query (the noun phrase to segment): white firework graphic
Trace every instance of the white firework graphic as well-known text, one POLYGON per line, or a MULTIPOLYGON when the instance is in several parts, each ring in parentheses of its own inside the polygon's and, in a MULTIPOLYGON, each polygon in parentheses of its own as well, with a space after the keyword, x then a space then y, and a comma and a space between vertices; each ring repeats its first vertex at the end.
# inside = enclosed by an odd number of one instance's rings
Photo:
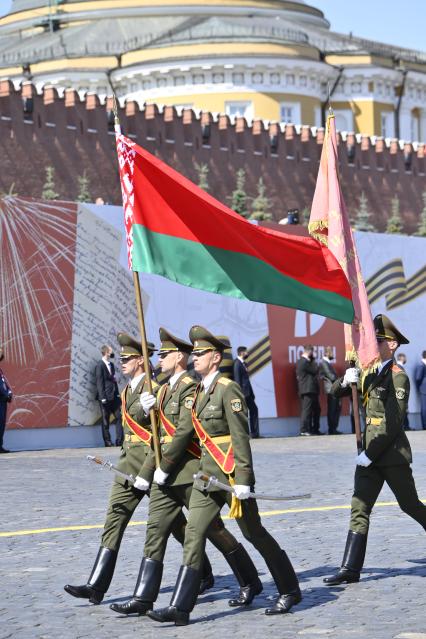
POLYGON ((74 267, 75 235, 75 205, 59 202, 40 202, 14 197, 6 197, 0 201, 0 341, 7 349, 8 360, 19 365, 33 364, 41 360, 46 346, 52 343, 50 331, 52 326, 70 332, 72 318, 72 306, 69 301, 73 283, 70 279, 70 273, 74 267))

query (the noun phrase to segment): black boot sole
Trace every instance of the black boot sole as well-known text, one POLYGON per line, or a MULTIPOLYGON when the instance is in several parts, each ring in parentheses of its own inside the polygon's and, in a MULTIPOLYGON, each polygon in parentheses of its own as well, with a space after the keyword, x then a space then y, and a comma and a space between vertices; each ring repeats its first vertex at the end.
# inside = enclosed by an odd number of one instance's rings
POLYGON ((104 593, 98 591, 92 590, 84 593, 79 591, 75 589, 71 586, 65 585, 64 589, 67 593, 76 598, 80 598, 87 599, 91 603, 95 605, 99 605, 102 601, 104 597, 104 593))
POLYGON ((129 607, 125 609, 125 605, 115 604, 111 604, 110 609, 119 614, 126 616, 146 616, 148 610, 152 610, 152 604, 150 608, 143 607, 138 609, 135 605, 135 608, 133 609, 129 607))
POLYGON ((341 585, 343 584, 358 583, 360 579, 360 577, 352 577, 349 576, 345 577, 341 577, 333 579, 333 577, 325 578, 324 577, 323 581, 327 586, 341 585))
POLYGON ((289 613, 292 607, 300 603, 302 599, 302 595, 301 594, 297 596, 291 596, 291 601, 287 603, 286 607, 275 606, 272 608, 267 608, 265 611, 265 615, 269 616, 289 613))
POLYGON ((237 598, 228 600, 228 605, 231 607, 239 607, 248 606, 252 603, 253 599, 263 591, 263 586, 259 579, 258 583, 250 594, 249 598, 245 600, 241 600, 237 598))
POLYGON ((189 621, 189 613, 177 610, 170 611, 167 609, 164 611, 157 611, 151 610, 147 612, 147 616, 153 620, 162 623, 173 623, 177 626, 183 626, 188 625, 189 621))

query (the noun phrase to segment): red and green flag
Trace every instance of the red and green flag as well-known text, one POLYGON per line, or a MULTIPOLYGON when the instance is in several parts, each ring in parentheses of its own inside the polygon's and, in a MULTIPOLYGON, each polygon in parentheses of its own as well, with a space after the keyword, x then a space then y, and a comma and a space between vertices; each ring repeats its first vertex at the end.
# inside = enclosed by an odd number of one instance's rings
POLYGON ((235 298, 299 309, 349 323, 353 321, 353 309, 350 286, 340 265, 329 249, 312 238, 291 236, 279 231, 254 225, 224 205, 166 164, 121 134, 117 132, 117 146, 127 239, 129 267, 133 271, 157 274, 184 285, 235 298))

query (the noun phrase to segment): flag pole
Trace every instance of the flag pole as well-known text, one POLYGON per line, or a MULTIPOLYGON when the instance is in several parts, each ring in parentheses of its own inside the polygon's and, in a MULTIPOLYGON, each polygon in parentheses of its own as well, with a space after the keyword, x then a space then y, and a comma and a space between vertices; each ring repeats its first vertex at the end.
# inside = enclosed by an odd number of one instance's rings
MULTIPOLYGON (((153 394, 151 374, 146 333, 145 324, 139 274, 137 271, 133 271, 133 281, 135 293, 135 297, 141 341, 145 378, 149 393, 153 394)), ((155 409, 151 408, 149 413, 150 419, 153 445, 154 449, 155 464, 158 469, 161 457, 157 420, 155 409)), ((121 134, 121 130, 115 94, 113 92, 113 106, 115 129, 116 133, 121 134)))
MULTIPOLYGON (((351 384, 352 399, 352 403, 354 423, 356 442, 358 455, 362 452, 362 439, 360 422, 359 405, 359 399, 357 386, 356 382, 351 384)), ((351 360, 350 365, 351 367, 355 367, 355 361, 351 360)))

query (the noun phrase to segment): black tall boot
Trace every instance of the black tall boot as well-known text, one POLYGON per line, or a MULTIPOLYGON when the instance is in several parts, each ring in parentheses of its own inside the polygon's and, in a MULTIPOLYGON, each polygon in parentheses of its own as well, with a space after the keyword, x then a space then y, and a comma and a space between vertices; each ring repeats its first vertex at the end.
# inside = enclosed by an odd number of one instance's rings
POLYGON ((265 609, 265 615, 271 615, 284 614, 290 611, 292 607, 300 602, 302 598, 298 580, 290 560, 284 550, 281 550, 281 559, 277 562, 266 562, 277 587, 279 596, 273 607, 265 609))
POLYGON ((147 611, 153 609, 153 603, 156 601, 160 587, 163 571, 163 563, 146 557, 144 557, 141 563, 140 569, 133 596, 130 600, 122 604, 113 603, 109 606, 115 612, 126 615, 138 614, 139 615, 145 615, 147 611))
POLYGON ((214 586, 214 576, 212 571, 212 567, 208 558, 206 554, 204 554, 204 559, 200 584, 199 591, 199 595, 203 594, 207 590, 214 586))
POLYGON ((147 616, 156 621, 161 622, 174 622, 176 626, 180 626, 187 625, 189 621, 189 615, 195 605, 199 590, 200 580, 201 577, 200 572, 190 567, 182 565, 180 569, 169 607, 157 610, 151 610, 147 612, 147 616))
POLYGON ((240 590, 238 596, 233 598, 228 601, 229 606, 233 607, 240 606, 247 606, 253 601, 254 597, 262 592, 263 588, 262 584, 259 578, 257 570, 246 550, 240 543, 236 549, 224 555, 233 572, 235 575, 240 586, 240 590))
POLYGON ((99 550, 91 573, 88 581, 86 585, 79 586, 65 585, 64 588, 66 592, 75 597, 88 599, 92 604, 98 604, 102 601, 104 596, 110 585, 113 575, 117 558, 117 551, 106 548, 101 546, 99 550))
POLYGON ((331 576, 323 579, 323 582, 329 585, 338 585, 344 583, 354 583, 359 581, 360 577, 360 573, 364 563, 367 541, 367 535, 349 530, 348 534, 343 558, 341 567, 338 572, 331 576))

